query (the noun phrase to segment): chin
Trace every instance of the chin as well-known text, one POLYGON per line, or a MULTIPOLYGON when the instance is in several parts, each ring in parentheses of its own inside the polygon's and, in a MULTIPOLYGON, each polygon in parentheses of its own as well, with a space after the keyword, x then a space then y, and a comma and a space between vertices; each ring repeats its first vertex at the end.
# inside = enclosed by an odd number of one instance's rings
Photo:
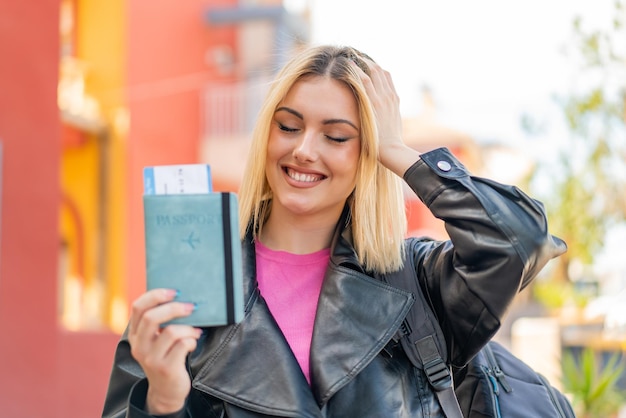
POLYGON ((304 215, 313 214, 320 208, 316 199, 313 200, 309 198, 305 198, 302 196, 283 195, 278 201, 283 208, 285 212, 300 216, 304 215))
POLYGON ((292 214, 301 216, 311 214, 314 212, 314 208, 310 206, 312 205, 301 203, 296 203, 290 202, 292 203, 285 204, 284 207, 286 211, 292 213, 292 214))

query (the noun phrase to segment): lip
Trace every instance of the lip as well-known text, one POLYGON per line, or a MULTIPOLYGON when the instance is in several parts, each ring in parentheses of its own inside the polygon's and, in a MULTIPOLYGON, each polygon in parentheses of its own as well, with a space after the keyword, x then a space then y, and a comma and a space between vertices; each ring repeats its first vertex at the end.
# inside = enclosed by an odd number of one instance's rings
POLYGON ((287 166, 282 166, 281 168, 285 177, 287 182, 292 185, 298 187, 312 187, 319 184, 322 181, 328 177, 324 174, 316 171, 303 169, 299 167, 287 166))

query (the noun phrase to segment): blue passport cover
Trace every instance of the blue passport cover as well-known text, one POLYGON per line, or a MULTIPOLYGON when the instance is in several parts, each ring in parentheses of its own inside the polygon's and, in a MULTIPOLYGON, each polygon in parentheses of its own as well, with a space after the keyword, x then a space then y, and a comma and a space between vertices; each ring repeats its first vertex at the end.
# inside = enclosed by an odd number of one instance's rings
POLYGON ((243 318, 242 258, 238 222, 238 203, 235 193, 209 193, 205 194, 143 195, 145 228, 147 289, 170 288, 180 291, 175 300, 194 303, 198 306, 190 316, 173 320, 169 322, 197 326, 218 326, 240 322, 243 318))

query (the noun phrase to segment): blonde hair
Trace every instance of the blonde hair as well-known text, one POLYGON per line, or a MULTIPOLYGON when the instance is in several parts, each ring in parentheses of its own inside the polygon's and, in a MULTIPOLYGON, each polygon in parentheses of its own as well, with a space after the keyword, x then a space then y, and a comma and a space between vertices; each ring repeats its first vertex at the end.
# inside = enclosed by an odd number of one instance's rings
POLYGON ((259 114, 255 128, 240 191, 240 235, 244 240, 248 227, 252 229, 253 237, 257 237, 270 212, 272 192, 265 175, 266 159, 270 127, 276 109, 293 85, 302 78, 311 76, 328 77, 345 83, 353 92, 359 108, 361 148, 356 177, 356 187, 347 202, 350 208, 353 242, 359 262, 368 270, 383 273, 399 270, 403 263, 403 244, 407 226, 402 185, 402 180, 378 161, 378 133, 373 109, 357 71, 351 66, 352 61, 369 75, 369 69, 363 59, 368 57, 351 47, 317 46, 306 49, 294 57, 283 67, 272 84, 259 114))

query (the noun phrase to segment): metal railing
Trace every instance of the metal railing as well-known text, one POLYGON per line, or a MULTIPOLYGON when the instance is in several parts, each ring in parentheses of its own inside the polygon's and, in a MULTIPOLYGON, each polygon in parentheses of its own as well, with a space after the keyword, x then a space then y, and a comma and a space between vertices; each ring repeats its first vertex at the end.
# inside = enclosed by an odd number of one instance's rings
POLYGON ((264 79, 222 83, 211 83, 204 88, 202 94, 202 137, 207 140, 216 139, 223 139, 246 136, 251 133, 261 104, 269 86, 269 81, 264 79))

